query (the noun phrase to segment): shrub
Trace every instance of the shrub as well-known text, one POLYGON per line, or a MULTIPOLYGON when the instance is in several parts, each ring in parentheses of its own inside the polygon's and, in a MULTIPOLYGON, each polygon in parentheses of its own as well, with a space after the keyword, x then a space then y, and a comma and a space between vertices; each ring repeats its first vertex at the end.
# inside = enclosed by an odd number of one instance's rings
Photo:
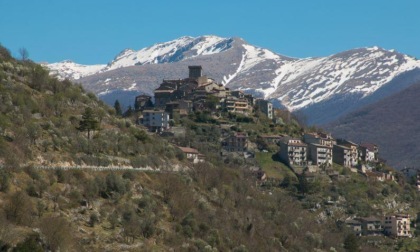
POLYGON ((0 191, 3 192, 7 192, 9 190, 10 184, 10 174, 4 169, 0 169, 0 191))
POLYGON ((22 242, 17 244, 15 248, 14 247, 13 252, 43 252, 44 250, 41 244, 42 244, 42 240, 40 238, 38 234, 31 234, 22 242))
POLYGON ((90 216, 89 221, 89 225, 92 227, 94 227, 96 223, 100 222, 99 221, 99 217, 96 213, 92 213, 90 216))

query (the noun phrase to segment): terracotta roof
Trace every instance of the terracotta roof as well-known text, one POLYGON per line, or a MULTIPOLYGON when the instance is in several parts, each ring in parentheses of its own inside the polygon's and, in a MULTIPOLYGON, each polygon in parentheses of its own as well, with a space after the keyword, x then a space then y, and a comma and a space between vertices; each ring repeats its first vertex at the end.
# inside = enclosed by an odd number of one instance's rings
POLYGON ((194 149, 195 148, 185 147, 180 147, 178 146, 179 149, 185 153, 199 154, 198 150, 194 149))

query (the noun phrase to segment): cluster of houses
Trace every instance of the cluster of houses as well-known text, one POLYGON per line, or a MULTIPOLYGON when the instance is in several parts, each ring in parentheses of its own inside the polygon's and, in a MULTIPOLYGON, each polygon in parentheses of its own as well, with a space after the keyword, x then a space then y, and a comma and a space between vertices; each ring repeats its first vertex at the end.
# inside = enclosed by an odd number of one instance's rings
POLYGON ((385 235, 397 238, 400 237, 412 237, 412 233, 410 227, 410 214, 393 214, 391 215, 387 215, 381 218, 374 217, 358 218, 349 219, 345 221, 345 225, 351 229, 355 234, 359 236, 380 235, 385 235))
POLYGON ((202 74, 202 66, 189 66, 189 77, 184 79, 168 80, 164 79, 158 88, 154 90, 154 104, 152 101, 152 97, 147 95, 141 95, 136 97, 135 102, 135 108, 142 112, 142 117, 138 120, 151 131, 156 132, 161 132, 170 129, 170 121, 176 113, 181 116, 186 115, 194 111, 214 111, 217 109, 221 109, 227 112, 240 113, 246 115, 252 113, 254 108, 257 108, 269 118, 273 119, 273 106, 271 102, 261 99, 256 99, 251 95, 239 90, 231 90, 223 85, 216 82, 212 79, 202 74))
POLYGON ((302 138, 294 138, 286 136, 279 140, 280 150, 278 154, 281 160, 290 167, 297 173, 301 173, 305 169, 310 172, 314 172, 322 168, 325 170, 331 168, 333 163, 349 168, 353 171, 362 173, 367 177, 374 180, 383 181, 394 180, 394 175, 390 172, 384 172, 374 171, 370 165, 379 162, 378 154, 379 152, 377 145, 370 143, 357 144, 344 139, 334 139, 331 134, 319 132, 313 133, 305 133, 302 138))
MULTIPOLYGON (((251 95, 239 90, 231 90, 202 74, 202 66, 189 66, 189 78, 170 80, 164 80, 157 89, 154 90, 154 103, 152 97, 147 95, 140 95, 135 98, 135 109, 142 112, 138 122, 149 129, 148 131, 164 133, 171 128, 171 121, 176 115, 185 116, 194 111, 214 111, 218 109, 228 112, 250 115, 256 109, 266 115, 269 119, 273 119, 273 104, 267 100, 261 99, 256 99, 251 95)), ((245 152, 248 148, 248 136, 244 133, 236 133, 232 135, 226 136, 222 142, 223 149, 230 152, 245 152)), ((194 163, 202 162, 205 158, 195 149, 187 147, 178 147, 181 151, 185 153, 186 157, 194 163)))
MULTIPOLYGON (((154 92, 154 103, 151 96, 145 95, 137 96, 135 100, 135 109, 142 112, 138 121, 152 132, 164 132, 171 128, 171 121, 176 115, 184 116, 194 111, 214 111, 218 110, 249 115, 256 109, 273 121, 273 103, 263 99, 256 99, 251 95, 238 90, 231 90, 202 74, 202 66, 189 66, 189 77, 184 79, 164 80, 154 92)), ((305 133, 302 138, 294 138, 282 135, 277 136, 265 135, 261 136, 262 140, 281 146, 278 154, 282 161, 296 171, 303 167, 313 170, 318 167, 326 168, 332 167, 333 162, 348 168, 356 167, 361 163, 373 163, 378 162, 378 147, 373 144, 358 144, 342 139, 333 139, 330 134, 318 132, 314 133, 305 133)), ((233 133, 229 132, 222 141, 222 150, 229 152, 240 152, 247 153, 249 149, 249 143, 248 134, 241 132, 233 133)), ((362 173, 369 177, 379 180, 393 180, 393 175, 374 171, 367 166, 359 166, 362 173)), ((188 157, 196 162, 200 161, 198 150, 188 149, 181 149, 188 157)))
POLYGON ((298 138, 284 137, 280 142, 280 149, 279 156, 284 162, 290 166, 305 166, 309 165, 326 166, 331 166, 333 162, 346 167, 354 167, 358 165, 359 161, 368 162, 378 162, 378 148, 375 144, 366 143, 360 145, 344 139, 334 139, 330 134, 318 132, 320 133, 306 133, 303 135, 303 139, 298 138))

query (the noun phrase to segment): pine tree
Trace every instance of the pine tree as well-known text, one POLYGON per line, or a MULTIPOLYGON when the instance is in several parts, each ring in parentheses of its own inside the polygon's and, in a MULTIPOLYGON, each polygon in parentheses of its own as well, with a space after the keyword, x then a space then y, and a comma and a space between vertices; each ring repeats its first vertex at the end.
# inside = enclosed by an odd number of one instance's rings
POLYGON ((344 248, 349 252, 356 252, 360 251, 357 238, 355 234, 351 233, 352 234, 347 235, 344 241, 344 248))
POLYGON ((122 111, 121 106, 118 100, 116 100, 114 104, 114 108, 115 110, 117 115, 120 116, 122 115, 122 111))
POLYGON ((94 131, 99 129, 99 122, 96 118, 94 114, 92 109, 89 107, 85 109, 85 111, 82 116, 82 119, 79 124, 78 130, 84 132, 82 131, 87 131, 88 135, 88 139, 90 139, 90 135, 91 131, 94 131))
POLYGON ((303 195, 304 195, 309 192, 310 188, 309 182, 308 182, 305 174, 303 173, 302 175, 298 176, 299 184, 299 190, 302 194, 303 195))

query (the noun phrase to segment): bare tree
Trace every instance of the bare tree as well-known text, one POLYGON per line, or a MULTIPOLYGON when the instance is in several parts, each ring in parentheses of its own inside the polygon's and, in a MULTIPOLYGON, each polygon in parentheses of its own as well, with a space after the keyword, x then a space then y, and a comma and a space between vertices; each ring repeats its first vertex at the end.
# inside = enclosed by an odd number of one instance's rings
POLYGON ((49 216, 50 217, 45 217, 41 219, 39 227, 42 233, 45 237, 49 249, 53 251, 69 251, 73 250, 78 251, 75 247, 75 243, 73 235, 74 231, 72 226, 70 222, 68 222, 65 218, 61 217, 49 216))
POLYGON ((21 60, 24 61, 28 60, 29 56, 29 53, 26 48, 22 47, 19 49, 19 53, 21 57, 21 60))

